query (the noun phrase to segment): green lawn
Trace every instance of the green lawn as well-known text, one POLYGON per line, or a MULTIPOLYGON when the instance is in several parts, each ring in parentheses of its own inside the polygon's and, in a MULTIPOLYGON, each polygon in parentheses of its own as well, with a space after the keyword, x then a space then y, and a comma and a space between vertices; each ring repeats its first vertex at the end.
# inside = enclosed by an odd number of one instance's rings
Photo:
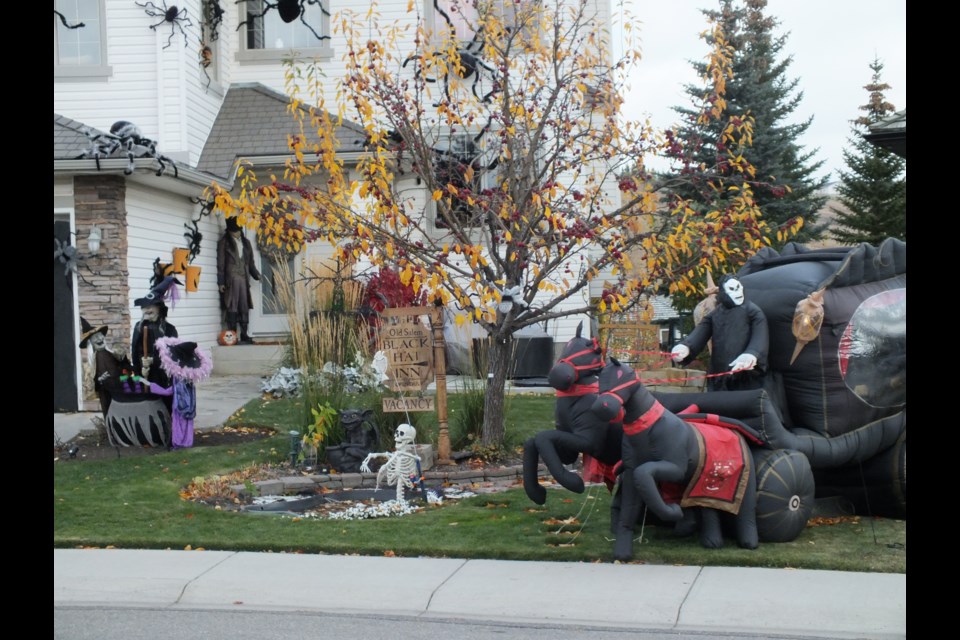
MULTIPOLYGON (((544 508, 529 501, 522 489, 470 498, 399 518, 356 521, 339 521, 224 512, 181 498, 180 493, 192 480, 222 475, 256 465, 281 463, 286 458, 290 441, 285 434, 291 425, 280 417, 289 411, 289 402, 255 400, 232 422, 274 426, 280 434, 268 439, 233 447, 203 447, 147 456, 83 462, 62 462, 54 464, 54 545, 58 547, 89 546, 131 548, 196 548, 234 550, 381 555, 610 562, 613 554, 609 531, 609 496, 605 488, 595 487, 580 495, 552 489, 544 508)), ((722 550, 703 550, 695 538, 675 539, 667 529, 645 526, 642 543, 635 544, 635 561, 658 564, 781 567, 905 573, 906 521, 862 518, 809 527, 792 543, 764 543, 755 551, 740 550, 731 540, 722 550)), ((516 396, 509 401, 507 428, 511 442, 520 442, 529 434, 553 426, 553 398, 541 396, 516 396)))

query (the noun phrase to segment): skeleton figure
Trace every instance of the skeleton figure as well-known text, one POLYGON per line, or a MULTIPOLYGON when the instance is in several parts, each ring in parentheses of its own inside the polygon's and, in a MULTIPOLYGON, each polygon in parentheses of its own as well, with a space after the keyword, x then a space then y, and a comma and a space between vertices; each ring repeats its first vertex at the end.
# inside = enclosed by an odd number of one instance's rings
POLYGON ((396 498, 398 502, 405 502, 404 493, 405 488, 413 488, 419 479, 420 458, 416 453, 415 446, 416 430, 412 425, 404 423, 398 426, 395 432, 395 452, 369 453, 360 466, 361 472, 370 472, 369 463, 374 458, 387 458, 386 462, 381 466, 377 473, 377 490, 381 483, 385 481, 387 485, 397 485, 396 498))

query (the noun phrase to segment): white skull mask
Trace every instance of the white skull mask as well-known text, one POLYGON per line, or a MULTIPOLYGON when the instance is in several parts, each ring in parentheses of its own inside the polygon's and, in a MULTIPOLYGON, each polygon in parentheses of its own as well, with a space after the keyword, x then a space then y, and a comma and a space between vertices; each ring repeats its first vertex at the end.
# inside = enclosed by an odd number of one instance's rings
POLYGON ((734 306, 740 306, 744 301, 744 291, 741 282, 734 278, 729 278, 723 285, 724 290, 727 295, 734 306))
POLYGON ((395 432, 395 442, 398 447, 402 445, 410 445, 414 444, 416 437, 416 429, 411 425, 405 423, 398 426, 395 432))

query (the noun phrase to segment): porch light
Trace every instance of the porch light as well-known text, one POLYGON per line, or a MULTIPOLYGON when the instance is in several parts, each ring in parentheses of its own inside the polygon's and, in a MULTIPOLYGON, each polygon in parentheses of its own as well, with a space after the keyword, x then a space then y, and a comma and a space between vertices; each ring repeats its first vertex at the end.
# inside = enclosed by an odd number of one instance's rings
POLYGON ((94 225, 89 229, 88 240, 88 250, 91 255, 97 255, 100 249, 101 242, 103 235, 102 229, 98 225, 94 225))

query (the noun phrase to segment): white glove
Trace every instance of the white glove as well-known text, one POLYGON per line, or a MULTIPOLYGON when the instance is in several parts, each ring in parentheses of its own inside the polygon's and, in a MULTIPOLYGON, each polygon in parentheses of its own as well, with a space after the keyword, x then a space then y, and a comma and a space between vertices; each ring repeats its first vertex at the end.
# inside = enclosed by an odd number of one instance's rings
POLYGON ((685 359, 689 356, 690 352, 689 348, 685 345, 681 344, 677 344, 671 351, 673 361, 677 362, 681 361, 685 359))
POLYGON ((744 353, 737 357, 734 361, 729 364, 731 371, 735 372, 745 370, 751 370, 757 365, 757 358, 751 354, 744 353))

